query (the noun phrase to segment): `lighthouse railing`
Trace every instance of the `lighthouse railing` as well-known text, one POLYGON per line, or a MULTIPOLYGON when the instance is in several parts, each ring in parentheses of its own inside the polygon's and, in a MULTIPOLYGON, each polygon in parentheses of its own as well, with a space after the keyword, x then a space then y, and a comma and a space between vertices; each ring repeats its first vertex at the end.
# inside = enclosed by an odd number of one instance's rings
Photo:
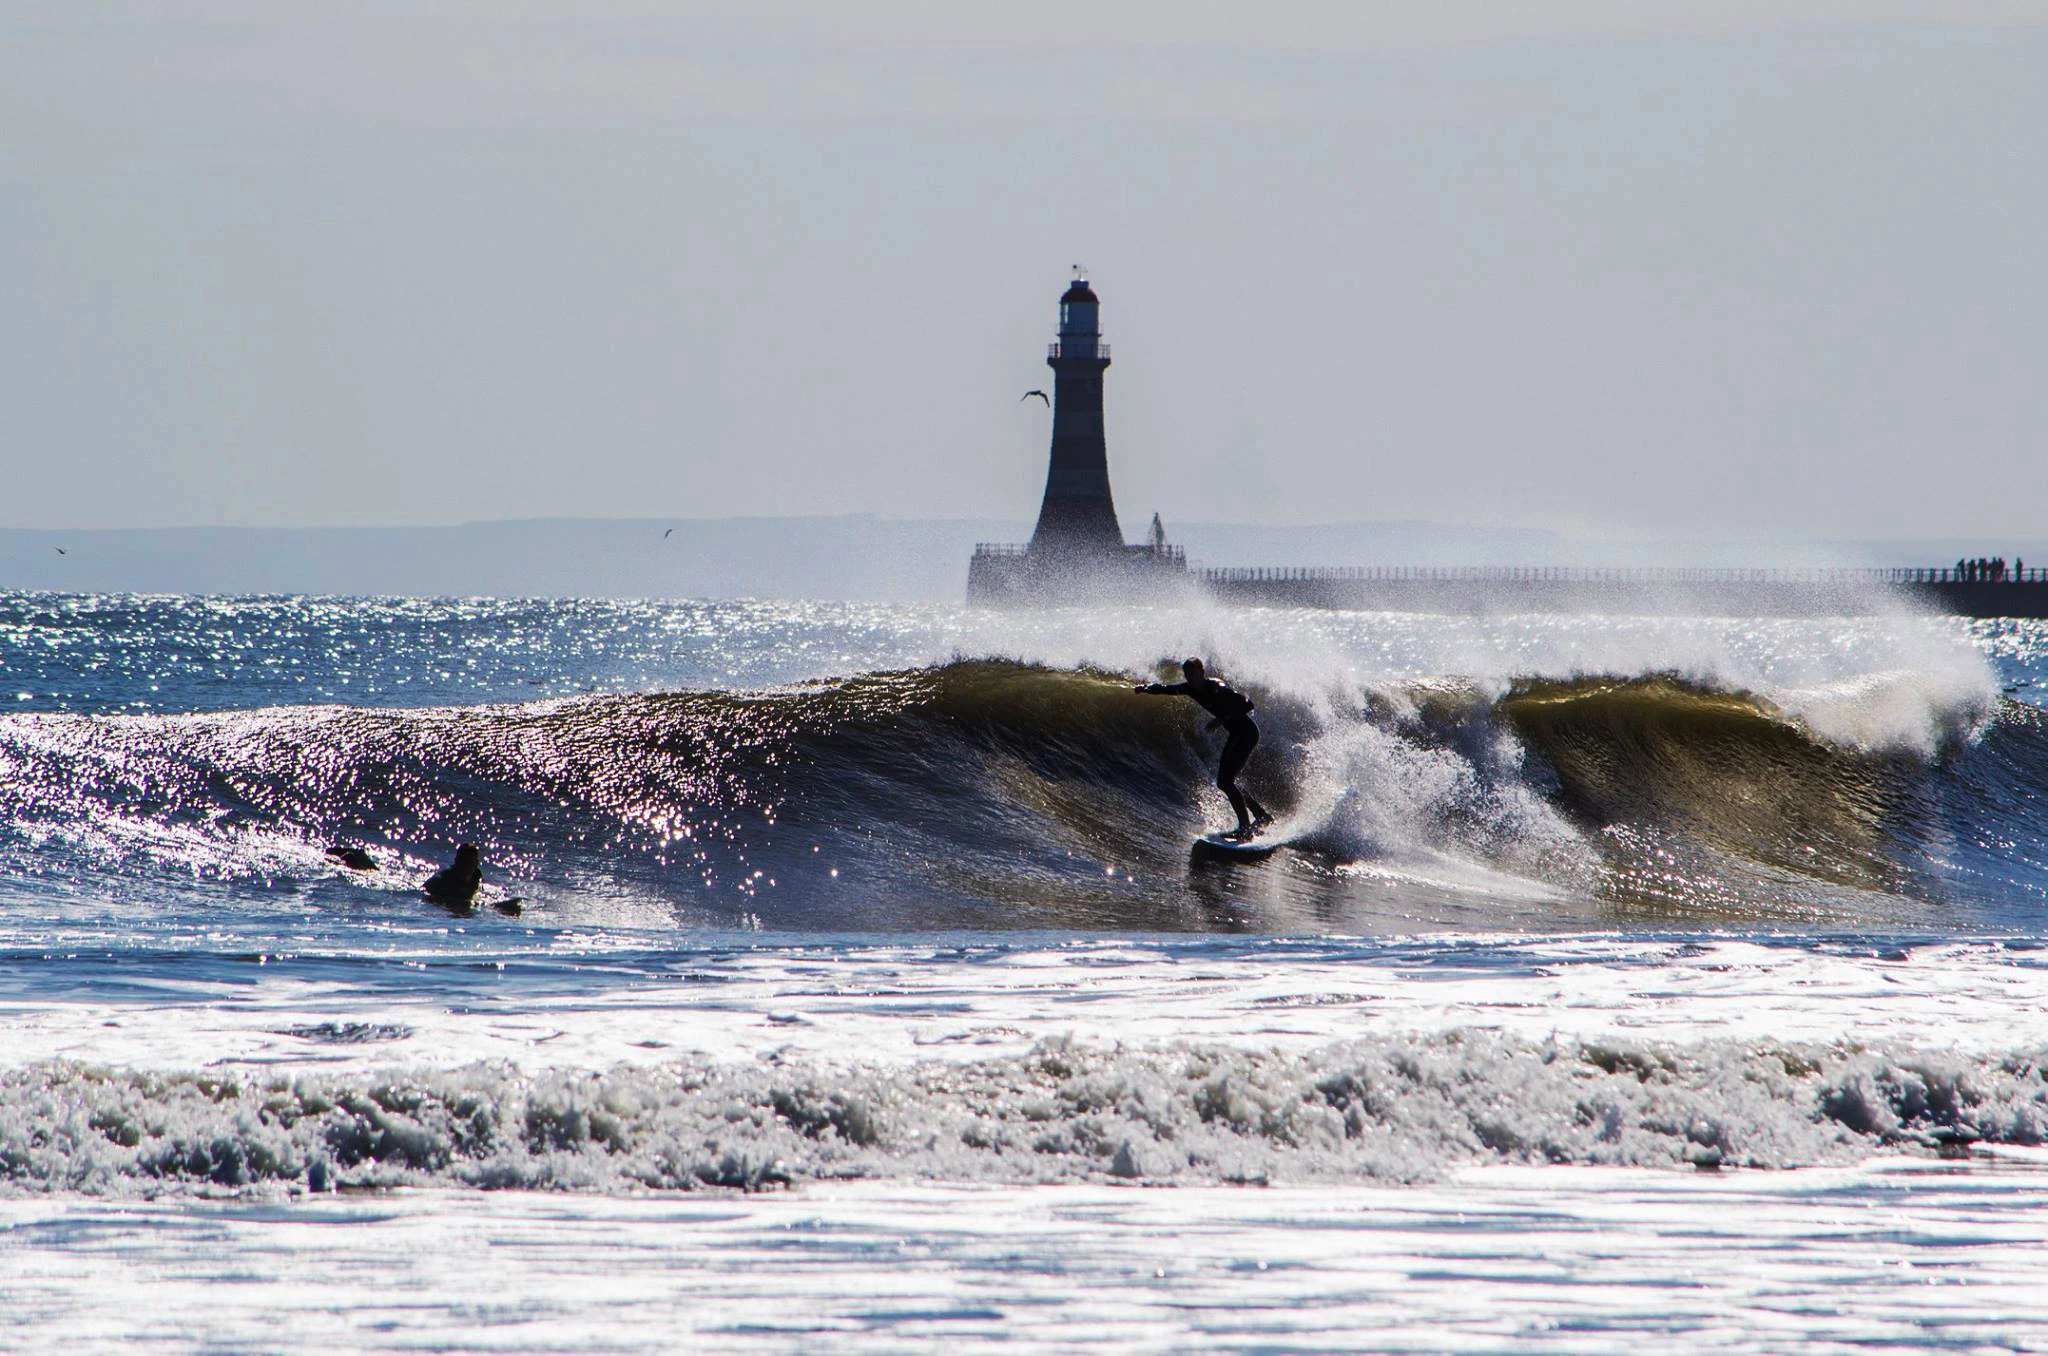
POLYGON ((1048 344, 1047 356, 1050 361, 1064 357, 1075 358, 1094 358, 1109 359, 1111 355, 1111 347, 1108 343, 1076 341, 1064 344, 1057 341, 1048 344))

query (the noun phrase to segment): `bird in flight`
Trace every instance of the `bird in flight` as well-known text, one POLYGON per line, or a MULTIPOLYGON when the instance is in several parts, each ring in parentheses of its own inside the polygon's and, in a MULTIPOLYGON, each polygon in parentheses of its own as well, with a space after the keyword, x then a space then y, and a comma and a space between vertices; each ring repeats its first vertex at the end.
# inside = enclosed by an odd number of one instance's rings
POLYGON ((52 548, 60 555, 69 555, 65 548, 59 546, 52 548))
POLYGON ((665 540, 671 535, 674 529, 672 527, 665 530, 663 535, 665 540))
POLYGON ((1052 402, 1043 390, 1033 388, 1020 397, 1020 402, 1035 396, 1042 400, 1049 409, 1052 402))

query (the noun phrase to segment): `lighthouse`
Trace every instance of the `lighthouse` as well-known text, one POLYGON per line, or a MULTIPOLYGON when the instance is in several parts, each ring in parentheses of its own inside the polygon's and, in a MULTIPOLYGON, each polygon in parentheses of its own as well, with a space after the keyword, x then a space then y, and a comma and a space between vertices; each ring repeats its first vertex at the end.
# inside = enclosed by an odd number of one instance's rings
POLYGON ((1130 546, 1123 541, 1109 481, 1104 423, 1104 374, 1110 363, 1110 348, 1101 339, 1098 296, 1079 267, 1059 301, 1059 330, 1045 357, 1054 374, 1051 441, 1045 487, 1035 528, 1028 544, 979 543, 970 562, 968 592, 970 602, 1032 604, 1155 599, 1187 585, 1186 560, 1180 548, 1168 545, 1155 514, 1151 539, 1146 545, 1130 546))
POLYGON ((1104 373, 1111 363, 1110 347, 1101 341, 1098 297, 1079 268, 1060 300, 1058 338, 1049 346, 1046 360, 1054 375, 1053 417, 1049 463, 1043 499, 1029 549, 1034 556, 1067 557, 1121 555, 1124 545, 1109 484, 1103 404, 1104 373))

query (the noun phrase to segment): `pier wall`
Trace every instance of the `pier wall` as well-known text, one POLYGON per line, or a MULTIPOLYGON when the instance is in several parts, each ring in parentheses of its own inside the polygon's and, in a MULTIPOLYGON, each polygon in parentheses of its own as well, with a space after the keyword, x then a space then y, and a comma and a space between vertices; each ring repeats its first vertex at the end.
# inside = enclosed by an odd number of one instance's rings
POLYGON ((1877 612, 1900 606, 1926 608, 1967 617, 2048 618, 2048 570, 2028 569, 2024 578, 1979 579, 1948 569, 1786 569, 1497 567, 1465 568, 1352 567, 1195 569, 1195 579, 1216 599, 1247 605, 1477 614, 1613 612, 1767 616, 1848 615, 1877 612))
POLYGON ((1182 550, 1172 546, 1122 546, 1112 551, 1058 552, 1020 544, 979 542, 970 561, 967 602, 980 605, 1023 606, 1125 602, 1161 602, 1187 599, 1197 590, 1182 550))

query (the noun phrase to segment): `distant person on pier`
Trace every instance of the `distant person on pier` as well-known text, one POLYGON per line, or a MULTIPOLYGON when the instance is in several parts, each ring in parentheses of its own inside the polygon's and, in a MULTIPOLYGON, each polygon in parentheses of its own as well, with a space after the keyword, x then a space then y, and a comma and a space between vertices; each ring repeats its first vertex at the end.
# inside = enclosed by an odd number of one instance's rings
POLYGON ((1260 804, 1236 785, 1236 778, 1258 742, 1259 732, 1250 715, 1255 703, 1220 680, 1207 676, 1202 659, 1191 657, 1183 661, 1184 682, 1176 684, 1145 683, 1134 688, 1139 695, 1187 695, 1210 713, 1209 730, 1221 729, 1227 732, 1216 783, 1228 798, 1238 821, 1230 836, 1249 840, 1259 827, 1272 822, 1272 817, 1260 804))

